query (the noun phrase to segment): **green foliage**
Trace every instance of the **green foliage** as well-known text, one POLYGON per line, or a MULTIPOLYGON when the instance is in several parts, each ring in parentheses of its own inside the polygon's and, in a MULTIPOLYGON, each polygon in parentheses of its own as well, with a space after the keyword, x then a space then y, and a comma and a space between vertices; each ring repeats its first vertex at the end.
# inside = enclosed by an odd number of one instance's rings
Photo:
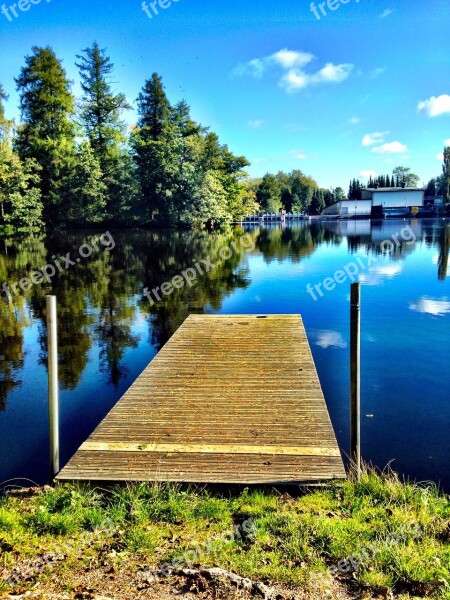
POLYGON ((353 200, 358 200, 362 198, 362 189, 363 187, 360 181, 356 179, 353 179, 350 183, 349 187, 348 198, 348 199, 353 200))
POLYGON ((44 206, 44 214, 47 220, 55 220, 62 215, 57 214, 61 201, 61 195, 64 177, 73 157, 75 131, 72 119, 74 111, 74 99, 70 90, 70 84, 61 63, 50 47, 42 48, 34 47, 31 55, 25 58, 25 65, 16 81, 20 97, 22 123, 19 127, 15 145, 22 160, 32 157, 40 167, 40 185, 44 206))
POLYGON ((282 187, 280 182, 276 176, 267 173, 263 178, 256 194, 257 201, 260 206, 262 211, 272 213, 278 213, 281 209, 282 204, 281 199, 282 187))
MULTIPOLYGON (((126 126, 120 119, 123 112, 131 108, 123 94, 117 94, 113 92, 111 78, 114 67, 109 57, 105 55, 105 50, 100 48, 96 41, 92 46, 84 50, 82 55, 77 56, 79 62, 75 65, 80 69, 81 83, 83 94, 80 107, 80 120, 95 157, 98 161, 100 170, 99 177, 104 187, 102 194, 106 192, 106 217, 113 220, 123 220, 126 209, 124 205, 123 190, 126 167, 126 159, 123 145, 126 141, 126 126)), ((103 219, 105 205, 101 202, 96 217, 97 222, 103 219)))
POLYGON ((83 142, 75 149, 74 164, 68 175, 68 181, 64 187, 65 203, 67 210, 65 217, 68 223, 80 224, 101 222, 104 216, 107 194, 107 187, 104 182, 100 162, 89 142, 83 142))
POLYGON ((313 194, 310 207, 309 206, 309 211, 311 215, 320 215, 322 211, 326 205, 325 203, 324 192, 323 190, 316 189, 313 194))
POLYGON ((191 119, 189 106, 183 101, 172 107, 165 93, 161 78, 155 73, 146 83, 138 98, 139 121, 131 139, 141 190, 141 210, 146 219, 171 224, 180 224, 190 226, 201 226, 207 224, 222 224, 244 215, 244 205, 249 204, 249 197, 242 181, 245 175, 243 168, 249 164, 245 158, 233 155, 226 146, 221 146, 216 135, 207 131, 191 119))
POLYGON ((396 187, 417 187, 420 181, 419 176, 413 173, 411 173, 411 169, 399 166, 393 170, 393 178, 395 181, 396 187))
MULTIPOLYGON (((310 177, 306 175, 300 170, 297 169, 287 174, 281 171, 274 175, 268 173, 260 180, 254 180, 249 183, 247 187, 255 192, 257 203, 261 211, 272 213, 276 213, 283 209, 289 212, 309 212, 312 201, 314 192, 318 187, 317 183, 310 177)), ((246 214, 252 214, 253 211, 246 214)))

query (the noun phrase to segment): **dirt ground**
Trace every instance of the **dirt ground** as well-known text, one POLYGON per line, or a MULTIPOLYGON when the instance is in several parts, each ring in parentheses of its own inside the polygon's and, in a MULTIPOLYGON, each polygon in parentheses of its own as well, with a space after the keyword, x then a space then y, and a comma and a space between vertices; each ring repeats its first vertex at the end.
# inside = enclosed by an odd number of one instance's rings
POLYGON ((318 581, 313 589, 307 592, 276 586, 271 587, 271 595, 264 596, 264 593, 254 589, 248 590, 238 588, 225 578, 205 576, 201 574, 193 576, 173 576, 156 581, 154 577, 144 570, 138 571, 116 571, 112 566, 94 568, 84 572, 72 574, 71 583, 72 590, 68 593, 66 584, 55 573, 45 581, 26 586, 15 595, 0 592, 0 598, 11 600, 57 600, 167 600, 171 599, 190 600, 244 600, 252 598, 271 600, 352 600, 352 598, 338 582, 318 581))

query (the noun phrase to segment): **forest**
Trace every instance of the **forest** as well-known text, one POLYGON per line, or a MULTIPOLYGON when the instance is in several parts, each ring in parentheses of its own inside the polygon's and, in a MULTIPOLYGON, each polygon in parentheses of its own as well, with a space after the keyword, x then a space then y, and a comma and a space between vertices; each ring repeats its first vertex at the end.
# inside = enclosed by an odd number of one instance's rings
MULTIPOLYGON (((360 199, 363 185, 357 178, 350 182, 348 194, 340 187, 325 189, 298 168, 289 173, 266 174, 261 179, 250 179, 244 169, 251 164, 245 157, 233 154, 210 129, 191 119, 189 105, 183 100, 171 105, 160 77, 156 72, 146 80, 137 99, 137 122, 128 128, 123 117, 132 107, 124 95, 114 89, 114 66, 104 50, 95 42, 75 58, 83 94, 76 99, 61 61, 50 47, 33 47, 15 81, 19 95, 20 124, 6 117, 5 104, 8 99, 7 91, 0 82, 0 235, 53 228, 108 225, 131 227, 138 226, 219 227, 259 211, 275 213, 283 209, 317 216, 327 206, 345 198, 360 199)), ((369 179, 368 187, 416 186, 420 178, 405 167, 397 167, 392 174, 369 179)), ((449 196, 450 168, 450 148, 445 148, 443 174, 428 183, 427 194, 449 196)))
POLYGON ((72 93, 71 84, 61 62, 50 47, 34 47, 16 81, 20 99, 21 122, 17 125, 5 115, 6 90, 0 84, 0 226, 3 231, 38 230, 46 226, 82 226, 104 223, 130 226, 151 223, 186 226, 230 222, 256 210, 255 195, 245 184, 247 159, 233 154, 226 145, 221 144, 217 135, 191 119, 189 106, 183 100, 172 106, 168 99, 160 76, 155 73, 146 81, 137 99, 138 123, 128 129, 122 117, 131 107, 125 96, 113 89, 113 64, 104 50, 96 42, 76 57, 83 96, 77 100, 72 93))

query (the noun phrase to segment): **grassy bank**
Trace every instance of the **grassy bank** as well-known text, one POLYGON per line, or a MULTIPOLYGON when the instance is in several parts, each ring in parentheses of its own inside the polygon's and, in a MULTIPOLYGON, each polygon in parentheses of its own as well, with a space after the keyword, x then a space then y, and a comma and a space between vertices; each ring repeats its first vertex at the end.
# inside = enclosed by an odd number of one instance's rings
MULTIPOLYGON (((359 483, 346 482, 330 487, 291 495, 274 490, 244 491, 234 495, 225 495, 203 489, 185 489, 171 485, 130 485, 107 492, 70 486, 47 489, 31 496, 10 496, 0 501, 0 594, 32 592, 31 598, 89 598, 100 592, 110 598, 164 597, 166 586, 185 586, 203 598, 215 593, 203 575, 187 581, 187 574, 177 575, 180 569, 218 567, 276 588, 281 597, 312 598, 371 598, 376 596, 450 598, 450 499, 433 488, 401 483, 395 475, 381 476, 366 471, 359 483)), ((238 597, 232 586, 229 592, 217 597, 238 597)))

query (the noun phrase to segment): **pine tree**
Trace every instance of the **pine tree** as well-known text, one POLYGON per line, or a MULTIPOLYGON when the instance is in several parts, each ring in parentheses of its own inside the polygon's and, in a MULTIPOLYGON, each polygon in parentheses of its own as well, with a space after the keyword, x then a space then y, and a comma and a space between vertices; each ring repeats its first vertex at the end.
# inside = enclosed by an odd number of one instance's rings
POLYGON ((170 220, 171 206, 171 191, 173 187, 173 179, 177 171, 176 154, 178 149, 177 138, 177 127, 173 121, 173 111, 164 90, 161 77, 154 73, 151 79, 147 80, 137 100, 139 117, 136 129, 133 133, 131 139, 141 191, 142 214, 150 221, 156 217, 165 221, 170 220))
POLYGON ((81 105, 81 122, 95 156, 99 161, 102 181, 108 194, 108 204, 106 210, 109 218, 118 217, 115 196, 121 192, 117 187, 119 176, 119 168, 123 151, 122 145, 126 140, 126 126, 120 119, 123 111, 131 108, 123 94, 116 94, 112 89, 111 77, 114 67, 110 59, 105 53, 105 49, 101 49, 96 41, 92 46, 83 50, 83 55, 77 55, 79 62, 75 64, 80 69, 81 83, 83 94, 81 105))
POLYGON ((22 121, 15 144, 22 160, 29 158, 34 159, 41 168, 40 176, 45 218, 49 221, 65 218, 61 206, 61 187, 65 172, 73 162, 75 133, 72 118, 74 111, 74 99, 70 90, 70 84, 61 63, 50 47, 43 48, 33 47, 32 54, 26 58, 26 65, 16 80, 17 88, 20 94, 20 104, 22 121))
POLYGON ((190 112, 190 108, 186 101, 182 100, 175 105, 172 109, 172 120, 182 137, 185 138, 190 136, 202 134, 207 132, 207 128, 201 126, 191 119, 190 112))
POLYGON ((161 78, 157 73, 153 73, 152 78, 147 80, 142 90, 137 99, 139 119, 137 125, 141 132, 142 139, 146 141, 160 141, 162 134, 167 126, 167 123, 171 120, 172 112, 172 108, 165 93, 161 78))
POLYGON ((99 158, 95 154, 89 142, 84 142, 77 147, 75 156, 76 166, 76 170, 70 173, 70 180, 66 188, 66 193, 70 194, 70 198, 65 203, 68 208, 66 215, 67 221, 78 224, 89 223, 97 223, 102 221, 104 217, 104 211, 106 203, 106 185, 103 181, 99 158))
POLYGON ((317 188, 314 191, 309 209, 309 215, 320 215, 325 207, 325 203, 323 191, 317 188))

